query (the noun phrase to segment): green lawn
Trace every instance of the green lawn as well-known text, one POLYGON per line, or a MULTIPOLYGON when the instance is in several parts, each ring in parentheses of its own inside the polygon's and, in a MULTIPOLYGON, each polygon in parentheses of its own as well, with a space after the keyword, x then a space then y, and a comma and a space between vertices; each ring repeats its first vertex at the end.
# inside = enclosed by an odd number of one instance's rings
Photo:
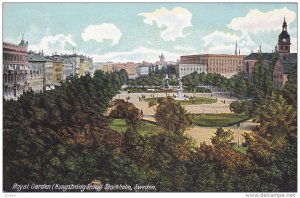
POLYGON ((230 126, 242 121, 249 119, 248 115, 240 114, 222 113, 220 114, 195 114, 194 117, 194 123, 199 126, 208 127, 216 127, 220 126, 221 127, 225 127, 230 126))
MULTIPOLYGON (((176 101, 178 102, 182 105, 200 104, 209 104, 217 102, 217 100, 215 99, 206 98, 202 97, 198 97, 194 99, 194 104, 192 99, 186 100, 180 100, 176 101)), ((156 101, 160 98, 158 97, 154 98, 146 98, 145 101, 148 102, 152 101, 156 101)))
MULTIPOLYGON (((140 132, 140 134, 144 136, 147 135, 152 135, 157 133, 157 127, 156 125, 146 121, 143 121, 142 124, 140 132)), ((110 128, 119 132, 122 133, 126 131, 127 127, 124 119, 113 119, 111 125, 110 123, 110 128)))
POLYGON ((236 146, 232 147, 237 151, 242 153, 245 154, 247 153, 247 147, 243 147, 239 146, 241 147, 236 146))

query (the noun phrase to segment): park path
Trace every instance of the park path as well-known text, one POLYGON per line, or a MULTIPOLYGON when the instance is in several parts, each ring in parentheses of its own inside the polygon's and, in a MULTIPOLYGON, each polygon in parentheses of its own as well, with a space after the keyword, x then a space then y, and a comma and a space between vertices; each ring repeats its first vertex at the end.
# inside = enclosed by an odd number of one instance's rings
MULTIPOLYGON (((199 93, 195 95, 198 97, 203 97, 217 99, 216 103, 209 104, 193 105, 183 105, 187 111, 197 114, 200 113, 232 113, 229 108, 230 103, 237 99, 229 97, 226 95, 216 94, 212 94, 212 98, 210 93, 199 93), (223 103, 225 99, 225 104, 223 103)), ((129 102, 133 103, 136 107, 142 110, 144 115, 144 119, 155 122, 154 115, 154 109, 148 107, 148 103, 144 101, 139 101, 139 98, 142 94, 146 96, 146 98, 150 98, 152 93, 132 93, 128 94, 127 92, 123 92, 117 95, 116 95, 114 99, 126 99, 129 95, 130 99, 129 102)), ((205 127, 195 126, 185 132, 194 139, 198 146, 201 142, 205 142, 207 144, 211 144, 211 139, 214 135, 217 128, 215 127, 205 127)), ((241 145, 245 140, 242 134, 251 132, 252 130, 257 124, 252 122, 250 119, 246 121, 242 122, 239 128, 235 125, 228 127, 222 127, 226 130, 230 129, 234 134, 234 142, 238 143, 238 138, 241 145)), ((155 97, 165 97, 167 93, 154 93, 155 97)), ((169 97, 177 93, 168 93, 169 97)), ((192 93, 185 93, 185 95, 192 96, 192 93)))

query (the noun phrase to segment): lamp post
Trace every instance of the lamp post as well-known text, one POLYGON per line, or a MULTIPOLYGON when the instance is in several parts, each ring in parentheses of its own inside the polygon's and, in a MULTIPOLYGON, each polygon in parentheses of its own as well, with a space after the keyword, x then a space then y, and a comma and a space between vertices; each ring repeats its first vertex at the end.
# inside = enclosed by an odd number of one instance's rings
POLYGON ((217 118, 218 114, 217 110, 216 112, 216 126, 218 123, 217 118))
POLYGON ((240 123, 237 123, 238 131, 238 137, 237 142, 238 140, 238 146, 237 144, 238 148, 240 144, 239 141, 239 131, 240 123))

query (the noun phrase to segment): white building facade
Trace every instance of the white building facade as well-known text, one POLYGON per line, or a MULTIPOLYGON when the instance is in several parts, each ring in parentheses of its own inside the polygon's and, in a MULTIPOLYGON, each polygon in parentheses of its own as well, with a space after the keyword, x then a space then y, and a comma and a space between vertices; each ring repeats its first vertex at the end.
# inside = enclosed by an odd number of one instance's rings
POLYGON ((201 73, 207 73, 207 65, 201 64, 184 64, 180 63, 179 66, 178 73, 179 71, 179 76, 180 78, 184 76, 188 75, 194 72, 201 73))
POLYGON ((24 92, 28 90, 28 85, 29 85, 28 81, 29 71, 27 59, 27 49, 28 43, 22 39, 21 43, 18 45, 3 42, 3 96, 5 100, 17 100, 20 95, 24 92))
POLYGON ((145 75, 149 75, 149 73, 150 67, 148 66, 141 65, 137 67, 137 75, 140 76, 145 75))
POLYGON ((43 65, 42 63, 38 63, 34 64, 30 63, 28 65, 30 73, 29 78, 28 76, 29 90, 31 90, 35 93, 38 93, 43 92, 44 84, 44 78, 43 65))

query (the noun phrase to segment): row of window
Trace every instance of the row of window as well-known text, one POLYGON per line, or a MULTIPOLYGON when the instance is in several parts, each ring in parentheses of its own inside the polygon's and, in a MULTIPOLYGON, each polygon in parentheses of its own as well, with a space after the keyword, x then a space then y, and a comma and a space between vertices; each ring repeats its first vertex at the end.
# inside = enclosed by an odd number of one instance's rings
POLYGON ((283 75, 282 74, 278 75, 280 74, 275 74, 274 73, 273 78, 280 79, 278 78, 282 79, 283 77, 283 75))
POLYGON ((237 63, 235 64, 240 63, 241 65, 241 60, 229 59, 209 59, 209 62, 218 63, 230 63, 232 64, 237 63))
POLYGON ((27 80, 27 78, 26 74, 5 74, 4 73, 3 78, 4 83, 10 83, 19 82, 23 82, 27 80))
POLYGON ((197 68, 181 68, 181 71, 194 71, 205 72, 206 70, 206 68, 199 68, 201 69, 197 68))
POLYGON ((30 74, 31 78, 34 74, 34 76, 38 75, 39 77, 40 71, 36 70, 33 71, 30 71, 30 74))
POLYGON ((236 66, 240 64, 236 63, 232 63, 228 64, 224 63, 210 63, 209 66, 227 66, 228 65, 233 66, 231 65, 236 66))
POLYGON ((211 72, 235 72, 235 68, 229 67, 231 68, 209 68, 208 71, 211 72))
POLYGON ((184 64, 207 64, 209 61, 210 65, 221 64, 221 63, 224 64, 229 64, 234 65, 241 64, 242 62, 242 60, 232 59, 197 59, 193 58, 195 59, 181 59, 181 63, 184 64))
POLYGON ((25 61, 26 60, 26 56, 15 55, 11 54, 4 54, 3 60, 6 61, 25 61))
POLYGON ((4 94, 3 92, 4 98, 13 97, 11 96, 17 97, 23 93, 24 92, 24 88, 22 87, 13 87, 15 88, 5 86, 4 89, 4 94))

